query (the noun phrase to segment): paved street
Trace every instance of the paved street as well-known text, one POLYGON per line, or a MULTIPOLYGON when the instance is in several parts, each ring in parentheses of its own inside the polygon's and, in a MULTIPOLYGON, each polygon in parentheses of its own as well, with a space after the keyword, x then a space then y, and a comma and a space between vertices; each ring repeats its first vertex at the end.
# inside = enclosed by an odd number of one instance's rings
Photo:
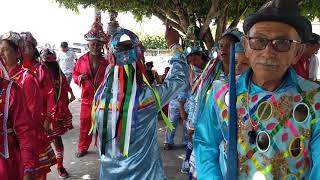
MULTIPOLYGON (((79 122, 80 107, 80 103, 77 99, 76 101, 70 104, 70 108, 73 115, 73 121, 74 129, 62 137, 65 147, 65 159, 64 164, 71 176, 68 180, 81 180, 85 179, 98 180, 99 167, 99 163, 98 150, 92 144, 89 150, 89 154, 81 159, 75 158, 74 154, 76 150, 78 140, 79 122)), ((177 145, 173 150, 169 151, 163 151, 164 129, 164 122, 161 120, 159 120, 158 129, 158 139, 162 153, 161 154, 165 171, 166 174, 169 180, 180 180, 187 179, 187 176, 181 173, 180 170, 181 163, 185 156, 185 152, 184 147, 180 145, 181 141, 182 130, 179 125, 175 140, 175 142, 177 145)), ((48 176, 48 180, 55 180, 59 179, 56 171, 56 167, 52 167, 52 172, 48 176)), ((74 93, 79 97, 79 90, 74 93)), ((74 86, 71 88, 75 89, 74 86)))

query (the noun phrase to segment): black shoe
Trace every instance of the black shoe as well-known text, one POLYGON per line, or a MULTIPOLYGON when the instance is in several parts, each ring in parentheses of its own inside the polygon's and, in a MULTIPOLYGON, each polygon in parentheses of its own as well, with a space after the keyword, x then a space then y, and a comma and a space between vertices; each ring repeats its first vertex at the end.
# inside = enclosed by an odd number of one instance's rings
POLYGON ((78 158, 80 158, 86 155, 87 155, 88 152, 86 151, 82 151, 84 152, 78 152, 74 155, 78 158))
POLYGON ((173 149, 173 145, 169 144, 166 144, 165 142, 164 146, 164 150, 168 151, 173 149))

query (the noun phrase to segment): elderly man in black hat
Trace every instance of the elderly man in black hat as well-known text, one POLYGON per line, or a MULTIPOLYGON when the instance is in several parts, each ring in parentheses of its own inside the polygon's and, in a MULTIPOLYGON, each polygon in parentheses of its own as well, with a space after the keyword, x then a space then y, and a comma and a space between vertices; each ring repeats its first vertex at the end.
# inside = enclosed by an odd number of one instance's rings
POLYGON ((274 0, 267 3, 256 13, 252 14, 245 19, 244 26, 244 31, 246 35, 245 44, 245 51, 251 67, 246 73, 237 78, 236 85, 237 93, 236 107, 237 113, 237 142, 229 143, 228 131, 229 127, 229 101, 228 82, 216 81, 209 99, 196 127, 194 141, 196 156, 196 162, 198 179, 223 179, 227 174, 226 163, 235 163, 226 159, 235 154, 238 160, 238 169, 228 169, 228 175, 236 171, 236 176, 230 178, 235 179, 317 179, 320 172, 320 137, 320 86, 297 75, 291 66, 300 58, 303 52, 303 43, 309 41, 311 37, 311 22, 299 15, 297 3, 291 0, 274 0), (226 151, 229 146, 235 149, 235 153, 227 155, 226 151))

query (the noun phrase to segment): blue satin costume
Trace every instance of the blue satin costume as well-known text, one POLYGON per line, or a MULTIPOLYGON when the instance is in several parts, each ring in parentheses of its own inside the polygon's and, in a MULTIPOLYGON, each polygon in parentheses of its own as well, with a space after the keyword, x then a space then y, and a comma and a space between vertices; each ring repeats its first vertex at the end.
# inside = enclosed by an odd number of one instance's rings
MULTIPOLYGON (((116 140, 116 151, 114 155, 112 153, 112 141, 110 138, 107 142, 104 156, 100 154, 101 161, 100 166, 100 179, 102 180, 106 179, 111 180, 139 180, 143 179, 160 180, 166 179, 163 168, 159 147, 157 140, 157 124, 158 118, 157 118, 159 110, 156 106, 155 102, 155 98, 151 90, 146 86, 142 89, 138 90, 139 95, 139 101, 138 120, 137 124, 133 123, 132 127, 128 157, 124 157, 119 151, 119 144, 116 140)), ((179 92, 180 91, 185 88, 188 82, 188 70, 185 56, 180 52, 173 49, 173 53, 170 61, 171 69, 162 85, 154 87, 158 92, 161 98, 161 102, 162 106, 168 103, 172 98, 176 97, 179 92)), ((103 108, 97 108, 101 110, 96 113, 96 126, 99 136, 101 140, 103 113, 103 108)), ((107 137, 111 138, 111 118, 111 112, 109 109, 107 137)), ((105 98, 103 95, 101 98, 105 98)))
MULTIPOLYGON (((246 179, 252 179, 253 176, 258 174, 263 176, 267 179, 319 179, 320 169, 320 153, 319 149, 320 145, 320 86, 312 82, 306 80, 297 75, 293 69, 289 68, 288 72, 279 88, 272 92, 266 91, 249 80, 253 69, 249 69, 246 73, 237 78, 237 103, 236 103, 238 118, 238 145, 237 145, 239 161, 239 180, 246 179), (250 138, 248 134, 254 128, 258 135, 255 142, 249 142, 250 138), (264 143, 259 143, 259 136, 262 139, 260 135, 264 135, 264 143)), ((228 83, 224 81, 216 81, 206 106, 199 120, 195 131, 194 144, 196 156, 196 161, 197 175, 199 180, 215 179, 224 179, 227 170, 223 167, 226 163, 226 157, 228 133, 228 83), (224 154, 224 158, 220 158, 220 154, 224 154)))

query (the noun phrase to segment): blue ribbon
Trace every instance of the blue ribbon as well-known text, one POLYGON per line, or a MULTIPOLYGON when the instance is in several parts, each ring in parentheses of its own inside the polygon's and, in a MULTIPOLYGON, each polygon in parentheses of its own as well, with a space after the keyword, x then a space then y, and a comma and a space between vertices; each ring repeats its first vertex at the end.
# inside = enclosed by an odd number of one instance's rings
POLYGON ((231 46, 230 57, 229 84, 230 82, 229 92, 230 96, 229 101, 229 128, 228 137, 227 164, 227 180, 237 180, 238 178, 238 165, 237 144, 237 123, 236 102, 237 98, 236 91, 235 68, 235 46, 233 43, 231 46))
POLYGON ((141 91, 142 91, 140 87, 137 87, 137 90, 135 100, 133 115, 134 125, 135 130, 138 126, 138 113, 139 101, 139 97, 141 93, 141 91))

